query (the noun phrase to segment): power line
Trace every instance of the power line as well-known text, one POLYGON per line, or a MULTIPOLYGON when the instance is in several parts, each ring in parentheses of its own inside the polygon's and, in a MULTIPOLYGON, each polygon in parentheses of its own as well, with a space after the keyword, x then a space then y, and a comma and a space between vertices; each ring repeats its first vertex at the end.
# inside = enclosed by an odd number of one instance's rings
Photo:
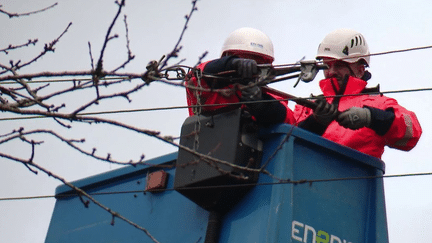
MULTIPOLYGON (((196 106, 173 106, 171 107, 148 108, 137 109, 125 110, 119 110, 107 111, 93 112, 81 113, 78 115, 82 116, 95 115, 107 114, 126 113, 153 111, 169 110, 174 109, 182 109, 192 107, 198 107, 196 106)), ((36 115, 34 116, 15 117, 7 118, 0 118, 0 121, 19 120, 27 119, 46 118, 52 118, 40 115, 36 115)), ((210 106, 217 106, 215 105, 207 105, 210 106)))
MULTIPOLYGON (((91 112, 79 114, 83 116, 90 115, 112 114, 121 113, 143 112, 150 111, 156 111, 177 109, 181 109, 201 107, 205 107, 218 106, 218 104, 204 104, 206 105, 182 106, 163 107, 153 108, 149 108, 126 110, 117 110, 109 111, 91 112)), ((373 56, 390 54, 404 52, 428 49, 432 48, 432 45, 428 46, 425 46, 403 49, 382 52, 369 54, 363 56, 373 56)), ((91 81, 91 78, 75 78, 73 79, 42 80, 34 81, 30 83, 45 83, 54 82, 58 83, 62 82, 85 81, 91 81)), ((378 92, 375 94, 405 93, 406 92, 432 91, 432 88, 421 88, 419 89, 409 89, 392 91, 378 92)), ((0 118, 0 121, 5 121, 20 120, 42 118, 49 118, 42 115, 36 115, 34 116, 24 116, 16 117, 0 118)), ((237 105, 246 104, 250 102, 238 102, 236 103, 227 103, 223 105, 237 105)), ((105 77, 106 80, 112 79, 117 80, 115 79, 122 80, 118 77, 105 77)), ((296 65, 294 64, 285 64, 281 65, 274 65, 277 66, 283 66, 296 65)), ((3 82, 3 84, 12 84, 16 83, 12 81, 10 82, 3 82)), ((266 102, 275 102, 273 101, 255 101, 255 103, 266 102)), ((281 99, 280 101, 284 100, 289 101, 293 99, 281 99)), ((337 95, 340 96, 353 96, 351 95, 337 95)), ((302 99, 312 99, 309 97, 307 98, 299 98, 302 99)))
MULTIPOLYGON (((127 113, 140 112, 157 111, 168 110, 181 109, 192 108, 205 107, 220 106, 220 104, 202 104, 204 105, 180 106, 161 107, 151 108, 134 109, 126 110, 116 110, 108 111, 90 112, 78 114, 81 116, 98 115, 108 114, 127 113)), ((420 88, 416 89, 409 89, 388 91, 376 92, 371 92, 367 94, 387 94, 404 93, 413 92, 432 91, 432 88, 420 88)), ((23 120, 27 119, 48 118, 52 118, 47 116, 39 115, 32 116, 26 116, 14 117, 0 118, 0 121, 4 121, 23 120)), ((223 104, 229 106, 232 105, 239 105, 251 103, 263 103, 285 101, 293 101, 293 99, 286 99, 271 100, 251 101, 245 102, 227 103, 223 104)), ((352 96, 356 96, 365 95, 362 93, 360 94, 345 95, 325 96, 326 97, 337 97, 352 96)), ((316 99, 313 97, 299 97, 296 99, 316 99)))
POLYGON ((373 56, 389 54, 404 52, 414 51, 418 50, 431 49, 432 47, 432 45, 428 45, 430 46, 415 47, 413 48, 402 49, 390 51, 381 52, 377 53, 370 54, 369 56, 373 56))
MULTIPOLYGON (((432 175, 432 172, 426 172, 424 173, 416 173, 400 174, 392 175, 374 176, 352 177, 335 178, 323 179, 317 179, 309 180, 305 179, 293 181, 288 179, 276 182, 260 183, 254 183, 234 185, 228 185, 210 186, 187 188, 182 188, 182 190, 204 189, 217 188, 225 188, 257 186, 265 186, 283 184, 292 184, 296 185, 303 184, 310 184, 324 182, 349 181, 347 180, 358 180, 377 179, 384 178, 382 179, 408 177, 423 176, 432 175)), ((41 199, 54 198, 65 198, 74 197, 78 195, 74 194, 45 195, 37 196, 16 197, 0 198, 0 201, 27 200, 41 199)), ((134 190, 130 191, 117 191, 107 192, 87 193, 92 196, 99 195, 113 195, 120 194, 143 193, 148 193, 143 190, 134 190)), ((164 191, 174 191, 174 188, 167 188, 169 189, 154 190, 159 192, 164 191)))
MULTIPOLYGON (((368 54, 359 56, 360 57, 377 56, 397 53, 414 51, 421 50, 431 49, 432 45, 428 45, 430 46, 424 46, 416 47, 386 51, 368 54)), ((83 81, 90 81, 93 79, 91 78, 74 78, 72 79, 57 79, 31 81, 29 84, 34 83, 51 83, 49 82, 58 83, 64 82, 83 81)), ((297 63, 294 63, 290 64, 280 64, 272 65, 275 67, 290 66, 294 66, 299 64, 297 63)), ((123 78, 119 77, 106 77, 101 80, 117 79, 121 80, 123 78)), ((2 82, 2 84, 16 84, 16 82, 12 81, 8 82, 2 82)), ((127 78, 127 76, 124 77, 127 78)), ((192 67, 187 67, 190 68, 192 67)))

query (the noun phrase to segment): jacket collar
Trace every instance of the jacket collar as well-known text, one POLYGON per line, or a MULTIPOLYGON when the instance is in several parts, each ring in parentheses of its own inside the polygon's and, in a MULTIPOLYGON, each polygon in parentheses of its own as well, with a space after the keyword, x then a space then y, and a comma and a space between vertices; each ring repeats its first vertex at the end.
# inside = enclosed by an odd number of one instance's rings
MULTIPOLYGON (((362 92, 365 88, 367 84, 367 82, 361 79, 360 79, 350 76, 348 79, 344 95, 358 94, 362 92)), ((328 79, 324 79, 319 82, 319 85, 322 91, 324 96, 333 96, 337 94, 337 93, 334 89, 335 86, 337 89, 341 89, 340 88, 336 79, 335 78, 332 78, 328 79), (333 86, 332 84, 333 81, 333 86)))

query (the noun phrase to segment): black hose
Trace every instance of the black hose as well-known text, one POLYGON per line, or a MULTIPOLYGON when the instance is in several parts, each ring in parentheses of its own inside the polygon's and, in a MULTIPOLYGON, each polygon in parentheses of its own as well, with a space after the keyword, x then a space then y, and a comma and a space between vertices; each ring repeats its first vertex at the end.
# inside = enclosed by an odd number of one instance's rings
POLYGON ((219 241, 220 229, 222 221, 222 214, 216 211, 210 211, 207 228, 206 234, 205 241, 204 243, 216 243, 219 241))

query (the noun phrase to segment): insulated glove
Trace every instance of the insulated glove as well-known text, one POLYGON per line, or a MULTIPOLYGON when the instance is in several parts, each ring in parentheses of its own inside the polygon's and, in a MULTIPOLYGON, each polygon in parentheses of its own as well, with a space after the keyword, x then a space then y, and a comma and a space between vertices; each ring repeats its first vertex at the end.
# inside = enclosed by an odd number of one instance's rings
POLYGON ((254 75, 258 74, 258 68, 257 63, 256 61, 251 59, 235 58, 232 62, 233 66, 236 68, 237 74, 240 78, 244 78, 249 79, 253 77, 254 75))
POLYGON ((315 103, 317 103, 317 107, 315 109, 313 113, 313 117, 314 117, 316 121, 325 126, 328 126, 332 121, 336 119, 338 112, 337 106, 333 104, 329 104, 326 99, 322 98, 324 99, 317 99, 315 103))
POLYGON ((371 123, 371 113, 369 109, 368 108, 352 107, 345 111, 340 114, 339 115, 337 119, 338 123, 342 126, 349 129, 356 130, 363 127, 369 127, 371 123))
MULTIPOLYGON (((241 100, 244 101, 254 101, 261 100, 262 98, 262 92, 260 87, 256 86, 253 86, 242 90, 241 93, 241 100)), ((253 83, 251 82, 250 82, 249 85, 253 83)))

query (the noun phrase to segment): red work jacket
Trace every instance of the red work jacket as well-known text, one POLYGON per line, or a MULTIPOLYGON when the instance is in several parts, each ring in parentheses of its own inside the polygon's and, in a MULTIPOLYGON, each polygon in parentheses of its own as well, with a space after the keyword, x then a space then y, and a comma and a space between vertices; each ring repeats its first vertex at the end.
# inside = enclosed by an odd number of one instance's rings
MULTIPOLYGON (((384 147, 387 146, 401 150, 408 151, 412 149, 417 143, 422 133, 422 130, 415 114, 399 105, 395 99, 377 94, 364 94, 356 96, 344 96, 340 98, 338 109, 342 112, 351 107, 361 107, 368 106, 384 110, 392 108, 395 114, 395 118, 389 130, 382 136, 378 135, 371 129, 366 127, 356 130, 352 130, 341 126, 335 121, 331 122, 322 136, 339 144, 344 145, 380 159, 384 151, 384 147)), ((344 95, 360 94, 365 89, 367 82, 353 77, 349 77, 344 95)), ((319 84, 324 96, 332 96, 336 95, 331 82, 339 89, 336 79, 323 79, 319 84)), ((313 113, 311 109, 298 105, 294 109, 294 115, 297 121, 295 122, 301 122, 313 113)), ((332 103, 334 98, 327 98, 328 103, 332 103)))

